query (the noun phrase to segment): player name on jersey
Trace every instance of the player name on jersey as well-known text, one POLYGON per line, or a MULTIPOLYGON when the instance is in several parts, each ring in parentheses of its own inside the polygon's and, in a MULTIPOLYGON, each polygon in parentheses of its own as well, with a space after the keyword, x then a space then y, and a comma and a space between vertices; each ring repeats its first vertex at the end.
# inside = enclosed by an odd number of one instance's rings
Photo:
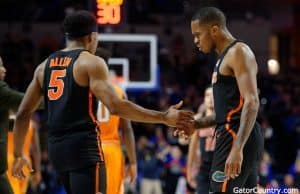
POLYGON ((72 58, 68 57, 55 57, 57 58, 50 59, 50 67, 55 67, 57 66, 66 67, 70 65, 72 58))

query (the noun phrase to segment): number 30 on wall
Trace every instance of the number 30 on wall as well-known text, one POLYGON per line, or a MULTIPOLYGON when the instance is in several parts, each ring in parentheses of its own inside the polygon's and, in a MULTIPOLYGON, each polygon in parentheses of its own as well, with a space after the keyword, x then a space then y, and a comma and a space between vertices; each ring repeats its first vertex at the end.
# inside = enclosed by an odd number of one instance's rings
POLYGON ((119 24, 121 21, 121 7, 123 3, 123 0, 96 0, 97 6, 97 22, 100 24, 119 24))

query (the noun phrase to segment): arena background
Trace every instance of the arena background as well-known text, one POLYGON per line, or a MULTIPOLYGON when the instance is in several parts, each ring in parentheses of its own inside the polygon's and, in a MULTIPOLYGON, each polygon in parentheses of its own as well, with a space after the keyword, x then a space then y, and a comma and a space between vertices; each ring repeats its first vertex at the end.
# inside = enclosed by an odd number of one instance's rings
MULTIPOLYGON (((128 66, 129 82, 135 83, 127 89, 129 99, 148 108, 164 110, 170 105, 183 99, 185 108, 195 111, 202 102, 204 89, 210 82, 210 78, 216 59, 216 55, 212 53, 207 55, 198 52, 193 43, 190 27, 190 18, 198 8, 208 5, 216 6, 223 10, 227 16, 229 29, 234 36, 248 43, 255 53, 259 67, 258 82, 261 102, 259 116, 259 120, 265 132, 265 153, 260 166, 260 184, 265 187, 300 187, 300 75, 300 0, 212 0, 124 0, 120 6, 120 24, 99 24, 99 33, 110 35, 123 33, 133 36, 145 35, 154 37, 156 46, 155 59, 157 68, 151 72, 151 47, 149 41, 121 41, 101 42, 101 34, 99 45, 111 49, 113 58, 127 58, 128 66), (138 85, 143 82, 150 82, 151 76, 154 76, 153 84, 148 86, 138 85)), ((0 0, 0 54, 7 69, 6 80, 10 86, 24 92, 32 77, 35 67, 52 52, 64 47, 64 35, 61 28, 61 23, 65 15, 79 9, 88 9, 99 15, 96 0, 45 0, 41 1, 33 0, 0 0)), ((185 175, 185 166, 187 150, 186 142, 180 142, 163 126, 134 123, 134 130, 137 143, 137 153, 138 159, 145 153, 150 153, 151 157, 156 157, 156 153, 164 153, 166 158, 175 154, 180 161, 179 170, 171 171, 173 163, 166 159, 156 169, 160 174, 160 179, 164 188, 169 185, 177 185, 177 179, 185 175)), ((28 193, 52 194, 63 193, 62 189, 47 157, 47 134, 42 123, 43 113, 39 112, 35 119, 42 121, 39 128, 42 151, 42 171, 43 179, 37 191, 28 191, 28 193)), ((123 76, 124 65, 118 63, 109 66, 115 70, 118 76, 123 76)), ((139 180, 142 179, 141 167, 139 169, 139 180)), ((143 161, 139 160, 139 167, 143 166, 143 161)), ((138 183, 136 187, 133 192, 138 193, 138 183)))

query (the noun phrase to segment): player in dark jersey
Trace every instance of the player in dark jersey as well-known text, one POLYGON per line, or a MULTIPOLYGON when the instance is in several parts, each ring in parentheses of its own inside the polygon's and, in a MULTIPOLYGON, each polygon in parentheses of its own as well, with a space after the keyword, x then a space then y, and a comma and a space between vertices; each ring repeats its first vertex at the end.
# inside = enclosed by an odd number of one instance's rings
MULTIPOLYGON (((210 127, 198 130, 192 135, 189 147, 187 163, 187 180, 190 186, 196 189, 197 194, 208 194, 209 190, 209 175, 213 158, 213 154, 215 146, 214 127, 210 127), (200 155, 196 156, 198 151, 200 151, 200 155), (194 168, 196 163, 198 169, 194 168), (196 175, 195 170, 199 172, 196 175)), ((200 118, 214 114, 213 95, 212 87, 208 87, 205 91, 203 104, 200 105, 198 112, 194 117, 196 119, 200 118)))
POLYGON ((255 57, 248 45, 232 36, 226 26, 226 19, 224 13, 218 9, 213 7, 206 7, 201 9, 196 13, 191 22, 191 30, 194 37, 194 42, 201 52, 208 53, 214 50, 219 56, 212 78, 215 114, 216 115, 199 119, 195 123, 195 128, 201 128, 210 126, 216 124, 216 144, 210 177, 210 192, 215 193, 234 193, 234 189, 251 188, 253 192, 257 184, 257 168, 263 147, 263 138, 261 129, 256 120, 257 114, 259 107, 259 101, 257 89, 257 65, 255 57))
POLYGON ((26 92, 18 111, 15 124, 14 147, 15 160, 13 166, 12 172, 15 177, 20 178, 24 178, 23 167, 28 164, 27 160, 23 157, 22 152, 25 137, 29 122, 30 116, 37 106, 43 95, 45 103, 45 108, 47 115, 46 125, 49 133, 48 144, 50 158, 61 179, 68 194, 106 194, 105 171, 104 160, 99 139, 100 129, 95 118, 95 114, 97 110, 97 99, 101 101, 112 113, 134 121, 153 123, 162 123, 170 126, 183 127, 187 127, 188 123, 192 120, 192 112, 176 110, 181 106, 182 102, 170 107, 166 112, 161 112, 143 108, 127 100, 122 99, 117 96, 109 79, 107 66, 103 59, 94 55, 97 47, 98 40, 97 25, 95 17, 89 11, 77 11, 65 17, 64 24, 64 29, 66 34, 67 42, 66 48, 52 54, 43 62, 39 65, 35 71, 33 79, 26 92))

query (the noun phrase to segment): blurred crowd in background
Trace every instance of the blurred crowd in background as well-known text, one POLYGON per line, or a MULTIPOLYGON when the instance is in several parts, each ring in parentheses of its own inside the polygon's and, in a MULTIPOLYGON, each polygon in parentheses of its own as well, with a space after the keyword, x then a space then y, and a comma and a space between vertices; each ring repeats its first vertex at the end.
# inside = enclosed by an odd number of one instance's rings
MULTIPOLYGON (((290 68, 285 63, 286 67, 276 75, 271 75, 260 69, 258 76, 258 83, 261 106, 258 119, 263 128, 265 136, 265 151, 260 166, 260 186, 268 188, 300 188, 300 76, 300 63, 297 68, 290 68)), ((35 22, 60 22, 67 12, 79 8, 93 8, 93 3, 84 1, 70 1, 48 0, 40 4, 33 0, 29 3, 21 2, 12 9, 13 3, 18 1, 6 1, 6 9, 0 12, 1 22, 8 25, 16 21, 22 21, 22 31, 5 31, 0 39, 0 53, 7 71, 6 80, 11 87, 24 92, 32 78, 35 67, 52 52, 64 47, 64 40, 60 38, 62 34, 56 37, 44 33, 38 40, 31 36, 31 24, 35 22)), ((163 44, 159 44, 158 62, 160 71, 160 87, 156 90, 132 91, 128 92, 129 99, 143 106, 155 109, 166 110, 169 105, 176 103, 180 100, 184 100, 184 108, 196 111, 203 101, 204 90, 210 83, 213 67, 217 59, 215 54, 204 55, 195 49, 190 53, 186 52, 185 34, 172 34, 172 27, 170 27, 170 38, 168 42, 159 39, 163 44)), ((131 192, 138 192, 144 177, 158 182, 158 186, 167 194, 182 193, 185 187, 184 180, 186 166, 187 142, 179 140, 172 135, 172 130, 160 125, 146 125, 135 122, 133 126, 137 143, 136 147, 138 163, 138 178, 136 186, 131 192)), ((131 24, 152 24, 169 25, 163 18, 164 14, 183 14, 174 22, 182 22, 191 15, 192 11, 193 0, 188 1, 174 0, 132 0, 127 2, 127 21, 131 24)), ((47 133, 43 126, 43 113, 39 112, 39 119, 41 123, 39 130, 42 152, 42 181, 37 192, 41 194, 56 194, 63 193, 62 188, 48 159, 47 148, 47 133)), ((260 2, 255 9, 250 6, 248 15, 238 11, 229 14, 229 19, 236 18, 262 17, 268 20, 268 10, 263 10, 260 2)), ((226 10, 226 5, 220 4, 226 10)), ((190 42, 190 48, 194 42, 190 42)), ((122 53, 125 57, 127 53, 122 53)))

